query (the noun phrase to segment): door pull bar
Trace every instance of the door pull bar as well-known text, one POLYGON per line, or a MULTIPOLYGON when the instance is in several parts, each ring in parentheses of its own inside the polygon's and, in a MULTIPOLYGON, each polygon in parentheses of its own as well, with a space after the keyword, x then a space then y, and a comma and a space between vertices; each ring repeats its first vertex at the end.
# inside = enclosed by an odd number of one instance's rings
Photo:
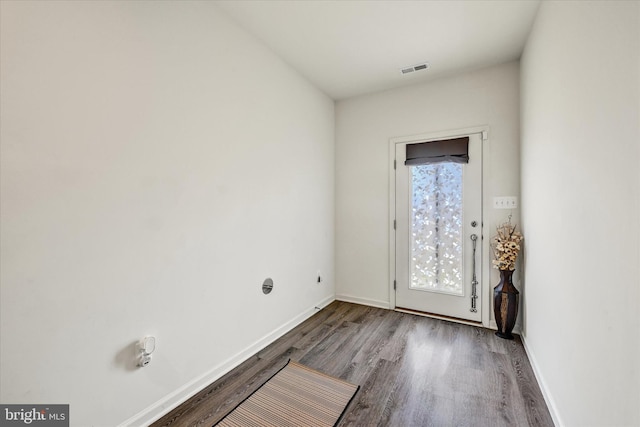
POLYGON ((477 240, 478 236, 476 234, 472 234, 470 237, 472 241, 473 256, 472 261, 473 270, 472 273, 472 280, 471 305, 470 312, 477 312, 476 303, 476 299, 478 298, 477 293, 477 288, 478 282, 476 276, 476 248, 477 240))

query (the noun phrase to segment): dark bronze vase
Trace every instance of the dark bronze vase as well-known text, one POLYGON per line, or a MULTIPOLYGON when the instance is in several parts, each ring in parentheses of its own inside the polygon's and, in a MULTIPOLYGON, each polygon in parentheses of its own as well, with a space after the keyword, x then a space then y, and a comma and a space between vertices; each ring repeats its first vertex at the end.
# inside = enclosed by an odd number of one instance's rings
POLYGON ((498 329, 496 335, 502 338, 512 340, 513 338, 512 331, 515 325, 518 312, 519 300, 519 292, 512 283, 513 270, 500 270, 500 281, 494 289, 494 314, 498 329))

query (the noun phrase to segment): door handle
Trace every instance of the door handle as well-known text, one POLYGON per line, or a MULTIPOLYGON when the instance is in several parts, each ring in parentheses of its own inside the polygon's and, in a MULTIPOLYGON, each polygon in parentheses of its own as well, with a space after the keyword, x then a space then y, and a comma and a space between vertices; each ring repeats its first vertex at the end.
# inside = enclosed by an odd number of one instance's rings
POLYGON ((470 311, 475 313, 477 310, 476 306, 477 294, 477 285, 478 283, 476 275, 476 249, 478 237, 475 233, 470 236, 472 243, 472 248, 473 252, 472 261, 472 279, 471 306, 470 311))

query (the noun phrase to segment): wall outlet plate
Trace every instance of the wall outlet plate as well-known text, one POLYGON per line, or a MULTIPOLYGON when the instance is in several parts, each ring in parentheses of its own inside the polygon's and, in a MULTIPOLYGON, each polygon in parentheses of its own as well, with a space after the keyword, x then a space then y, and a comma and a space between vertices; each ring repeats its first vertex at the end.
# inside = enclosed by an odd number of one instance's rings
POLYGON ((145 367, 150 363, 151 359, 151 355, 142 355, 139 360, 139 362, 138 366, 141 367, 145 367))

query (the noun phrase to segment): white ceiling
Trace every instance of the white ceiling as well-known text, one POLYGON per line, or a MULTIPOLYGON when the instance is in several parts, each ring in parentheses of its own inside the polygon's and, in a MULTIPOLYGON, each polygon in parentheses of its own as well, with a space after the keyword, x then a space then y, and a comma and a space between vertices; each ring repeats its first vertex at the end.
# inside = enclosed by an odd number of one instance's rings
POLYGON ((261 40, 283 59, 335 100, 420 82, 444 75, 488 66, 517 59, 521 54, 540 2, 539 0, 457 0, 388 1, 376 0, 284 0, 250 1, 221 0, 216 3, 245 29, 261 40), (402 75, 399 69, 427 61, 432 67, 428 70, 402 75))

